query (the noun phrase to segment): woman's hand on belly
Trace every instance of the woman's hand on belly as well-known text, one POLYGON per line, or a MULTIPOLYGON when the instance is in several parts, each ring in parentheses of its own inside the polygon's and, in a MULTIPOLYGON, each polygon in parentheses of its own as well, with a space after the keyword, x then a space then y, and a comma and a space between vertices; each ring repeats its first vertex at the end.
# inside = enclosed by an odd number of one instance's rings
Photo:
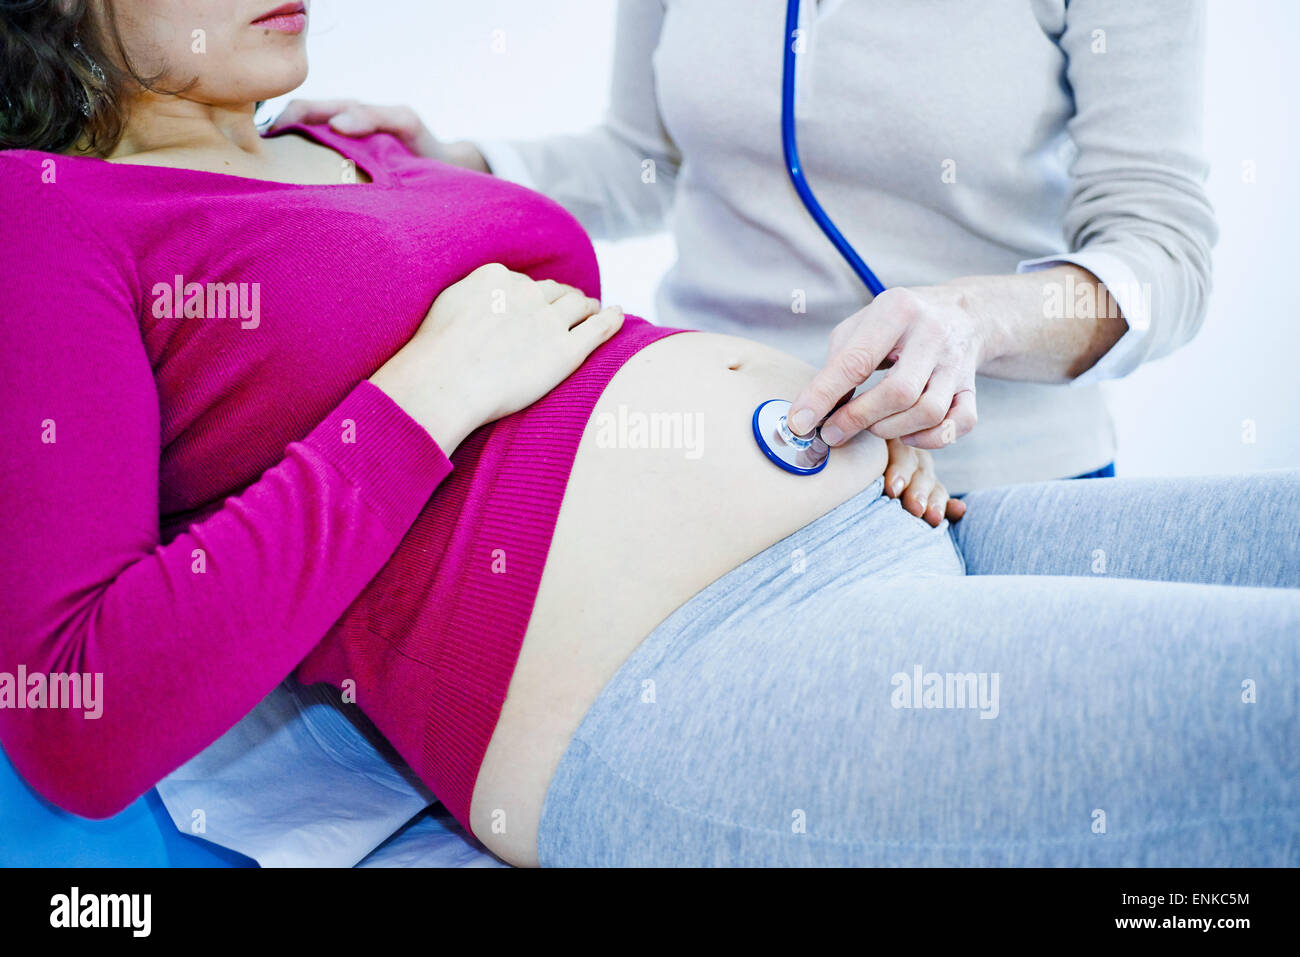
POLYGON ((619 331, 624 317, 619 307, 601 308, 601 304, 571 287, 549 280, 538 281, 491 262, 440 292, 415 335, 369 379, 429 433, 448 456, 471 431, 535 402, 575 371, 595 349, 619 331))
POLYGON ((584 432, 565 494, 530 623, 505 704, 474 791, 471 819, 478 836, 495 852, 514 863, 535 863, 537 823, 547 784, 574 730, 599 692, 644 637, 671 612, 708 584, 861 491, 883 473, 887 459, 885 442, 868 433, 833 451, 826 469, 813 476, 796 476, 774 467, 755 446, 750 422, 755 407, 764 400, 795 395, 813 375, 813 367, 747 339, 689 332, 663 339, 638 353, 610 380, 584 432), (493 833, 493 823, 505 820, 505 833, 493 833))

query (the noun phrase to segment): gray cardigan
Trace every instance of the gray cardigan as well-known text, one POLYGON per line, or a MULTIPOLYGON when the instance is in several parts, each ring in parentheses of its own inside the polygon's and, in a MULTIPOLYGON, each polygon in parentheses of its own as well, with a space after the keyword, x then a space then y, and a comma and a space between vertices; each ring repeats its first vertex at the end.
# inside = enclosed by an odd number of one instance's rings
MULTIPOLYGON (((1117 300, 1130 329, 1095 367, 1067 386, 978 378, 979 423, 971 434, 936 454, 940 477, 952 490, 1073 475, 1103 466, 1115 455, 1114 431, 1097 383, 1175 350, 1193 336, 1205 316, 1217 226, 1203 188, 1208 166, 1201 148, 1204 0, 804 0, 805 52, 799 57, 799 138, 806 173, 823 206, 887 286, 931 284, 970 274, 1013 273, 1056 262, 1073 262, 1097 274, 1117 300)), ((563 204, 599 239, 673 230, 679 255, 657 295, 657 322, 757 338, 820 366, 832 327, 871 299, 799 203, 784 169, 779 122, 785 3, 780 0, 620 0, 611 101, 604 123, 585 133, 529 142, 480 144, 495 173, 534 186, 563 204)))

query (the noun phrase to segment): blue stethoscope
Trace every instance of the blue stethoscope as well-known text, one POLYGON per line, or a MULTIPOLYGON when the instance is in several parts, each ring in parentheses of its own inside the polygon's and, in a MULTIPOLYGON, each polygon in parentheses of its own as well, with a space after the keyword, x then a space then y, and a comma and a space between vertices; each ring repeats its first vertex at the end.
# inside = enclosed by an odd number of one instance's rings
MULTIPOLYGON (((817 200, 806 180, 798 153, 795 123, 796 36, 800 17, 800 0, 789 0, 785 26, 782 95, 782 141, 786 167, 797 194, 814 220, 837 250, 874 296, 884 291, 885 287, 836 226, 817 200)), ((791 404, 789 400, 771 399, 761 404, 754 412, 752 423, 755 440, 768 459, 784 470, 799 475, 812 475, 824 469, 829 457, 830 447, 821 439, 820 425, 807 437, 796 436, 788 427, 786 417, 791 404)))

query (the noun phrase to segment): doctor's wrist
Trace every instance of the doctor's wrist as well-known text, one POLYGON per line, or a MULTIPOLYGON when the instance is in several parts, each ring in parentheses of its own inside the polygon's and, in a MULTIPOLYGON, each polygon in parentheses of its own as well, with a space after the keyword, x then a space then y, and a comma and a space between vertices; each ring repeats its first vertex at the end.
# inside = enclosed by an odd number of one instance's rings
POLYGON ((1003 358, 1012 351, 1012 328, 1009 319, 1011 312, 1007 287, 1001 281, 1012 277, 991 276, 975 276, 955 279, 941 284, 956 296, 956 305, 969 319, 973 332, 976 355, 976 371, 1003 358))

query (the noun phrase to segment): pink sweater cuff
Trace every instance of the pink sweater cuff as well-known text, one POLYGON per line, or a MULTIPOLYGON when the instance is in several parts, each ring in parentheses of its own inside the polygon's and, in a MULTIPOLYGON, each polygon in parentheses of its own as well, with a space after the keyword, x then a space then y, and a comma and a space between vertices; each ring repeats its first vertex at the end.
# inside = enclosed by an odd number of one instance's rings
POLYGON ((390 531, 403 535, 436 488, 453 469, 453 465, 431 435, 377 386, 365 379, 300 443, 334 466, 359 492, 364 500, 390 531))

